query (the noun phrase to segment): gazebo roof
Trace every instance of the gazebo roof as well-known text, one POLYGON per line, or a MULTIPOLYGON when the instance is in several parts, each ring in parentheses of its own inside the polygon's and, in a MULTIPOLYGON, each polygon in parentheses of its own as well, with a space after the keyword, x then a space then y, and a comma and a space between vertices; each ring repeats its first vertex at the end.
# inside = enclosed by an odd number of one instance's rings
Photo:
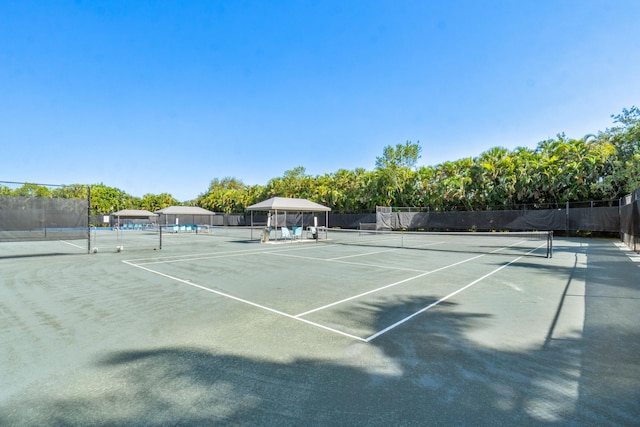
POLYGON ((215 213, 200 207, 194 206, 170 206, 156 211, 157 214, 166 215, 215 215, 215 213))
POLYGON ((305 212, 326 212, 331 211, 331 208, 319 204, 305 199, 279 197, 274 197, 269 199, 247 207, 246 209, 250 211, 270 211, 275 210, 282 211, 305 212))
POLYGON ((142 218, 157 217, 158 215, 152 212, 145 210, 125 209, 113 213, 112 215, 118 217, 125 218, 123 217, 130 218, 142 218))

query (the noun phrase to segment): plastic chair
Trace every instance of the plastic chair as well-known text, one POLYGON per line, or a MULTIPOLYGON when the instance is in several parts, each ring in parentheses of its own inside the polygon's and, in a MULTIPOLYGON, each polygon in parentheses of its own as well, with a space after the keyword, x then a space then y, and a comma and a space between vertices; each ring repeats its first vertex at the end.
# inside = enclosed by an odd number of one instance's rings
POLYGON ((302 227, 296 226, 297 227, 292 227, 293 231, 293 237, 294 241, 296 239, 300 240, 302 237, 302 227))
POLYGON ((292 239, 291 233, 287 227, 282 227, 281 230, 281 237, 286 240, 287 239, 292 239))

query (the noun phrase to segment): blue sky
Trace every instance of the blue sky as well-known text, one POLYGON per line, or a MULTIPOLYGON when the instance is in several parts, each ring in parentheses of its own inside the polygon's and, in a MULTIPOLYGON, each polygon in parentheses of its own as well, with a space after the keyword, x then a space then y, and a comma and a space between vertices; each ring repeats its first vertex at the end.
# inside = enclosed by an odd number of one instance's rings
POLYGON ((0 180, 60 184, 103 183, 136 196, 168 192, 183 202, 203 193, 214 178, 235 177, 247 184, 263 184, 300 165, 313 176, 345 169, 372 168, 386 145, 421 141, 423 166, 477 155, 494 146, 534 148, 540 141, 564 132, 575 139, 613 126, 611 115, 640 103, 640 0, 401 1, 350 0, 280 1, 79 1, 2 0, 0 4, 0 180))

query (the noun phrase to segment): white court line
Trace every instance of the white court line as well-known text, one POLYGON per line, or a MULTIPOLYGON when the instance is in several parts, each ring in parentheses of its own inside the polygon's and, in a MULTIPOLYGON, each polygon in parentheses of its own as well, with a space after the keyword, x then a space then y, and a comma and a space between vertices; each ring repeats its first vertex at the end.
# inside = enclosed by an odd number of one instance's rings
POLYGON ((325 262, 333 262, 342 264, 368 267, 381 269, 385 269, 399 271, 404 271, 417 272, 421 273, 426 271, 423 269, 412 269, 399 267, 387 266, 382 265, 361 263, 345 261, 337 260, 333 258, 330 259, 313 257, 309 257, 298 255, 271 252, 265 253, 265 254, 283 257, 289 257, 314 261, 325 262))
POLYGON ((84 249, 88 248, 85 246, 80 246, 66 241, 60 240, 61 243, 65 243, 65 244, 73 246, 77 248, 84 249))
MULTIPOLYGON (((460 264, 485 256, 485 254, 481 254, 446 266, 441 267, 435 270, 423 272, 423 273, 410 278, 405 279, 370 291, 365 292, 361 294, 346 298, 342 300, 331 303, 321 307, 316 308, 306 312, 298 314, 295 317, 303 316, 324 309, 367 295, 413 280, 460 264)), ((537 248, 533 249, 527 253, 528 255, 546 244, 546 243, 537 248)), ((495 250, 489 253, 494 253, 506 248, 503 247, 495 250)), ((366 266, 368 264, 361 264, 366 266)), ((340 260, 335 262, 341 262, 340 260)), ((514 246, 514 244, 509 246, 514 246)))
MULTIPOLYGON (((161 258, 156 257, 150 258, 141 258, 126 260, 130 262, 134 262, 138 265, 146 265, 170 263, 195 261, 197 260, 216 259, 216 258, 240 256, 265 253, 266 254, 274 252, 282 252, 294 250, 293 248, 277 248, 269 250, 269 249, 262 247, 260 248, 234 251, 210 253, 205 253, 195 256, 191 254, 168 256, 161 258)), ((297 250, 308 249, 309 248, 300 248, 297 250)))
POLYGON ((399 248, 393 248, 391 249, 387 249, 378 251, 363 253, 344 256, 340 257, 330 258, 329 260, 335 261, 344 259, 365 256, 382 253, 390 252, 399 250, 399 248))
POLYGON ((248 251, 240 253, 228 253, 212 255, 198 256, 189 258, 175 259, 168 259, 137 263, 137 265, 169 264, 174 263, 186 262, 206 260, 223 258, 238 257, 246 255, 259 254, 264 251, 248 251))
POLYGON ((239 298, 232 295, 211 289, 201 285, 160 272, 126 261, 122 261, 123 263, 178 282, 190 286, 227 298, 255 307, 292 319, 330 331, 335 333, 341 335, 361 341, 365 340, 360 337, 320 324, 304 319, 297 318, 290 314, 239 298))
MULTIPOLYGON (((160 257, 155 257, 139 258, 127 260, 130 262, 143 263, 144 261, 159 262, 166 260, 178 259, 182 258, 188 261, 189 260, 194 257, 194 254, 186 254, 182 255, 172 255, 159 258, 160 257)), ((261 249, 252 249, 248 250, 242 250, 223 252, 223 254, 240 254, 250 253, 263 250, 261 249)), ((211 252, 209 253, 203 253, 198 256, 213 256, 222 254, 219 252, 211 252)))
POLYGON ((486 255, 479 255, 474 257, 464 260, 445 266, 439 268, 434 270, 425 272, 421 274, 386 285, 382 287, 375 289, 350 297, 346 298, 342 300, 331 303, 324 306, 313 309, 306 312, 295 315, 296 318, 340 304, 355 299, 404 283, 434 273, 462 264, 481 257, 486 255))
POLYGON ((398 247, 386 250, 366 253, 333 258, 330 260, 339 260, 347 258, 365 256, 373 254, 383 253, 392 251, 418 249, 424 247, 436 245, 444 243, 443 241, 437 242, 427 243, 415 246, 409 247, 398 247))
POLYGON ((485 275, 461 288, 455 291, 433 303, 410 315, 399 321, 365 339, 365 342, 369 342, 387 332, 406 322, 416 316, 436 306, 459 293, 469 288, 490 276, 509 266, 523 257, 546 245, 546 243, 536 248, 531 250, 524 255, 520 256, 485 275))
POLYGON ((423 269, 412 269, 400 267, 387 266, 375 264, 371 264, 361 263, 346 261, 340 261, 342 260, 334 261, 332 259, 332 262, 349 265, 369 267, 382 269, 386 269, 402 271, 417 272, 423 272, 427 271, 423 269))
POLYGON ((614 245, 616 246, 627 255, 630 260, 635 263, 638 263, 639 268, 640 266, 640 256, 625 244, 621 242, 615 242, 614 245))
MULTIPOLYGON (((348 258, 366 256, 374 254, 383 253, 400 250, 407 249, 417 249, 417 247, 394 247, 394 248, 378 251, 364 253, 344 256, 341 257, 331 258, 331 260, 339 260, 348 258)), ((426 243, 418 246, 423 247, 435 245, 445 243, 443 242, 434 242, 430 243, 426 243)), ((355 243, 356 246, 367 246, 365 245, 358 245, 358 243, 355 243)))

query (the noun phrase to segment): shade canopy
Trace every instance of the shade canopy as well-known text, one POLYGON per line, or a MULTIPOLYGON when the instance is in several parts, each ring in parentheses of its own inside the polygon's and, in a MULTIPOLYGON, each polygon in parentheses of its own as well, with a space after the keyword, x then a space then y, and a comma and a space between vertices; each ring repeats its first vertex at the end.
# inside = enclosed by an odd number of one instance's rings
POLYGON ((157 214, 168 215, 215 215, 215 213, 200 207, 194 206, 172 206, 156 211, 157 214))
POLYGON ((124 218, 144 218, 157 217, 158 215, 152 212, 146 210, 124 209, 126 210, 121 210, 113 213, 112 215, 117 217, 124 218))
POLYGON ((250 211, 267 211, 300 212, 326 212, 331 211, 331 208, 310 201, 306 199, 277 197, 274 197, 269 199, 247 207, 246 209, 250 211))

